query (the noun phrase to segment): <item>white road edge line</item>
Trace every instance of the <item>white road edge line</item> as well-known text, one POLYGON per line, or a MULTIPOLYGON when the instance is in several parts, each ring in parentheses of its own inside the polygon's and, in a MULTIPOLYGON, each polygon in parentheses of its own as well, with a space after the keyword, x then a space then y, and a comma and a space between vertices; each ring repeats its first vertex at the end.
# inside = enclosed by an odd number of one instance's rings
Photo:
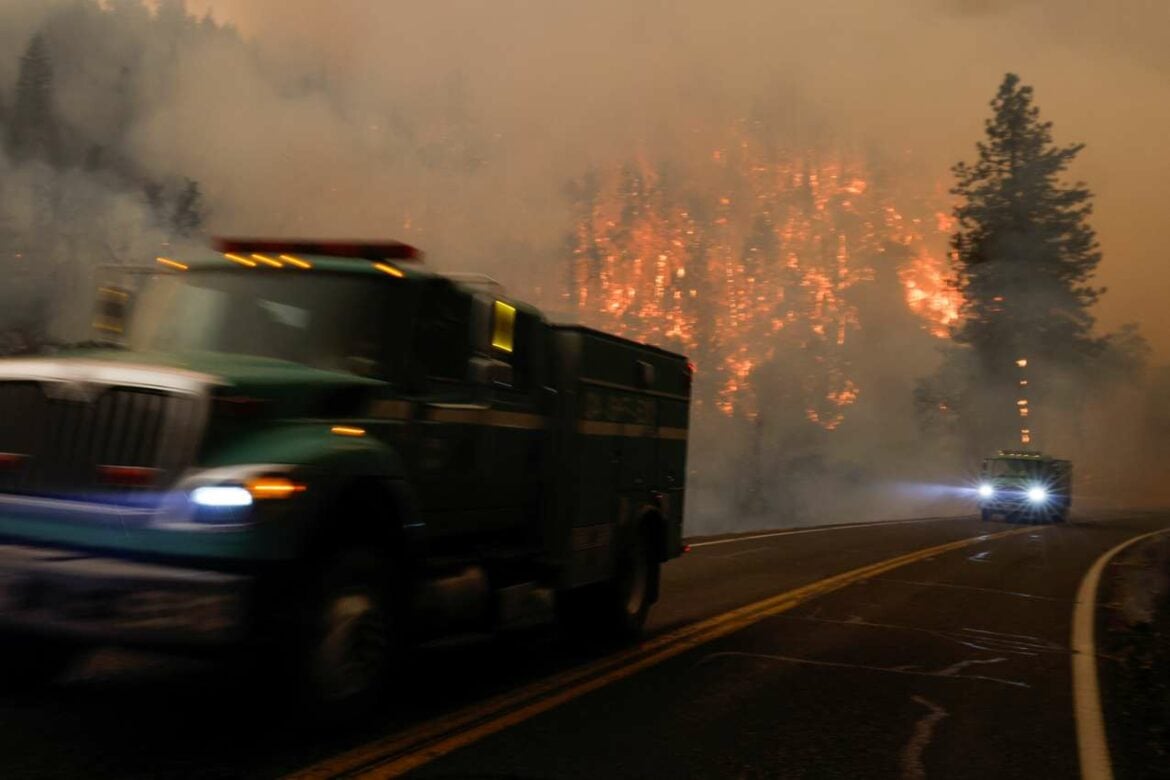
POLYGON ((1157 535, 1170 532, 1168 528, 1137 536, 1115 546, 1097 559, 1082 580, 1076 596, 1071 637, 1074 707, 1081 777, 1085 780, 1112 780, 1113 774, 1101 705, 1095 642, 1096 597, 1101 574, 1112 558, 1133 544, 1157 535))
POLYGON ((855 530, 863 528, 887 526, 916 523, 933 522, 962 519, 963 515, 935 517, 887 521, 877 521, 865 523, 848 523, 837 525, 829 525, 812 528, 804 528, 781 530, 773 532, 708 541, 689 543, 692 549, 702 547, 777 537, 782 536, 842 530, 855 530))

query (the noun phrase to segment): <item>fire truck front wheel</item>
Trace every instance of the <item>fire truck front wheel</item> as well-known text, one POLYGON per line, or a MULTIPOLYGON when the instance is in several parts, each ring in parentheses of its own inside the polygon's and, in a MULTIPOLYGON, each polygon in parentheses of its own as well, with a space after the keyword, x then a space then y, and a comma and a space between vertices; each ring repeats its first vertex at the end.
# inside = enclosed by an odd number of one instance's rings
POLYGON ((367 547, 347 547, 330 556, 319 569, 301 621, 297 675, 314 720, 332 721, 345 720, 363 713, 374 705, 390 680, 400 645, 396 635, 391 590, 378 557, 367 547))

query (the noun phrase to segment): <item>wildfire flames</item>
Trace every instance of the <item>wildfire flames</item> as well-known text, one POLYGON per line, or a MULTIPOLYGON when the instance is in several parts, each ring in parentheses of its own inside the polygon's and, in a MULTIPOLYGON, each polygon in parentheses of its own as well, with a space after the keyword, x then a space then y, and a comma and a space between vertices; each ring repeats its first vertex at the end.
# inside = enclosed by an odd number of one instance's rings
POLYGON ((904 209, 872 183, 875 177, 859 159, 779 152, 757 139, 742 122, 707 159, 693 162, 685 180, 708 185, 694 190, 682 187, 670 168, 656 168, 643 160, 588 175, 573 186, 576 215, 571 244, 571 300, 585 322, 626 336, 681 349, 694 357, 700 371, 697 403, 712 402, 722 413, 755 417, 774 402, 800 402, 807 419, 832 431, 863 392, 851 370, 850 354, 867 313, 858 293, 889 271, 901 285, 902 302, 934 336, 945 337, 958 317, 958 293, 950 286, 944 246, 951 226, 947 217, 914 203, 904 209), (762 378, 769 377, 769 398, 758 396, 762 378))

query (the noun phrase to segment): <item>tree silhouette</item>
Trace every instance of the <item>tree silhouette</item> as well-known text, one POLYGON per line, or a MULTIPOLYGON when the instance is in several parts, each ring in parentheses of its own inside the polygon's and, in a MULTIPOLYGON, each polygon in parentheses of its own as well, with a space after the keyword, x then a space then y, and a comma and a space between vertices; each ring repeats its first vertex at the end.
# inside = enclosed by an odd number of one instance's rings
POLYGON ((1099 355, 1103 343, 1092 335, 1094 319, 1089 309, 1104 291, 1089 284, 1101 258, 1094 231, 1087 220, 1091 212, 1091 194, 1083 183, 1065 184, 1059 179, 1084 145, 1056 146, 1051 139, 1051 122, 1042 122, 1032 99, 1032 88, 1021 84, 1016 74, 1007 74, 991 104, 993 115, 986 123, 986 138, 977 144, 977 161, 954 166, 957 183, 951 192, 964 200, 955 210, 959 227, 952 240, 963 299, 963 322, 954 332, 955 342, 974 347, 984 370, 996 376, 1009 372, 1019 356, 1067 366, 1081 366, 1099 355))

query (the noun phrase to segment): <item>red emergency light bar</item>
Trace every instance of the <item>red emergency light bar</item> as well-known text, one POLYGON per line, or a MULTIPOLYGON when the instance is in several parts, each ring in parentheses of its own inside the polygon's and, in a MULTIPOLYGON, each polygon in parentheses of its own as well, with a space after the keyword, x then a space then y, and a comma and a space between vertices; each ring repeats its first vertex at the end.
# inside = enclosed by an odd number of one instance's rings
POLYGON ((397 241, 374 242, 295 240, 228 238, 218 237, 213 239, 213 248, 220 252, 245 254, 256 253, 296 254, 317 255, 374 260, 391 259, 422 262, 423 253, 415 247, 397 241))

